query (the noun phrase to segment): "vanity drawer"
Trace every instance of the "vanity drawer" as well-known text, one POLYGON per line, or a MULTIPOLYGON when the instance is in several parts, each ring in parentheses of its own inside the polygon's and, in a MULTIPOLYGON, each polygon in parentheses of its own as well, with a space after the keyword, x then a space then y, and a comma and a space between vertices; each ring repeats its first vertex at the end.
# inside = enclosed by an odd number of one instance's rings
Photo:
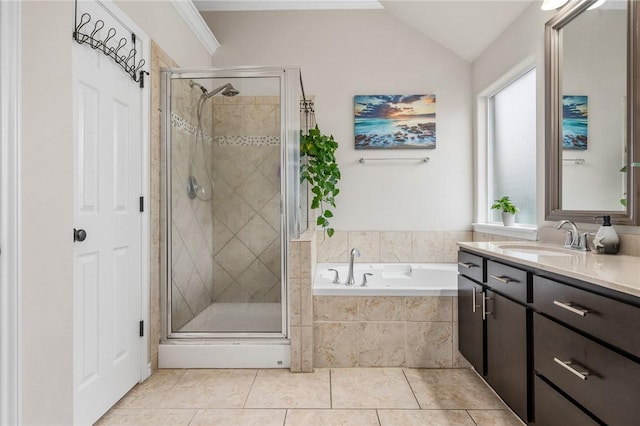
POLYGON ((640 414, 640 365, 629 359, 559 324, 536 313, 534 317, 534 364, 536 372, 544 377, 604 422, 613 425, 628 425, 637 424, 640 414))
POLYGON ((640 358, 640 308, 580 289, 541 277, 535 276, 533 280, 533 300, 535 309, 628 352, 640 358))
POLYGON ((523 303, 527 303, 527 272, 523 270, 496 262, 489 260, 487 262, 487 282, 488 286, 503 294, 508 296, 517 301, 523 303))
POLYGON ((534 406, 535 406, 535 424, 542 426, 589 426, 599 424, 588 415, 545 382, 540 377, 535 376, 534 388, 535 396, 534 406))
POLYGON ((482 257, 463 251, 459 251, 458 256, 458 272, 462 275, 466 276, 480 283, 485 283, 484 270, 484 260, 482 257))

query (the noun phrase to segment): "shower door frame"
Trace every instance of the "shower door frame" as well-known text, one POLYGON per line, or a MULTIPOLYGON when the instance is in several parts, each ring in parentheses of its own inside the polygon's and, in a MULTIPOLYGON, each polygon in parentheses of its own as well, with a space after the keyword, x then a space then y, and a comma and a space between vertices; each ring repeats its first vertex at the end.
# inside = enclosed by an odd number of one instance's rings
POLYGON ((181 343, 202 341, 226 343, 244 340, 263 343, 288 343, 289 329, 287 286, 288 280, 287 261, 289 240, 298 237, 299 223, 299 190, 295 188, 299 183, 299 168, 290 166, 299 163, 299 123, 298 110, 299 96, 296 92, 300 70, 293 67, 240 67, 236 68, 161 68, 161 91, 160 96, 162 121, 161 128, 161 181, 160 250, 161 254, 160 269, 160 299, 161 344, 181 343), (222 79, 255 78, 278 78, 280 85, 280 197, 281 251, 280 264, 281 276, 280 280, 281 292, 281 332, 180 332, 171 330, 171 299, 172 253, 171 166, 171 80, 176 79, 206 79, 208 78, 222 79))

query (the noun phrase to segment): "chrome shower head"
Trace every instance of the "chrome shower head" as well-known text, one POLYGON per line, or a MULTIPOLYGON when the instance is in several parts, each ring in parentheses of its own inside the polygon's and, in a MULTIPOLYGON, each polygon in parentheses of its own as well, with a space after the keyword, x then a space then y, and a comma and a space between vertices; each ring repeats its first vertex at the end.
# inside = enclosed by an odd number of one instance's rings
POLYGON ((231 84, 226 85, 229 86, 221 93, 223 96, 232 97, 237 95, 240 93, 239 90, 235 89, 231 84))
POLYGON ((226 84, 215 89, 210 92, 203 94, 204 98, 207 99, 211 97, 220 92, 224 96, 230 97, 238 95, 240 92, 236 89, 229 83, 226 84))

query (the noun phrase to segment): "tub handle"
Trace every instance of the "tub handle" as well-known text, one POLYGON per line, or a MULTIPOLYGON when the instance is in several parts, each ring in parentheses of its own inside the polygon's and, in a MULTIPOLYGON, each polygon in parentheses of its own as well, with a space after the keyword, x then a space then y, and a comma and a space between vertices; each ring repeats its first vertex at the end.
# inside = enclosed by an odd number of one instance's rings
POLYGON ((332 271, 336 273, 335 274, 332 283, 335 284, 340 284, 339 273, 337 269, 328 269, 328 271, 332 271))
POLYGON ((374 274, 370 273, 364 273, 363 276, 363 280, 361 286, 368 286, 367 277, 367 276, 371 276, 374 274))

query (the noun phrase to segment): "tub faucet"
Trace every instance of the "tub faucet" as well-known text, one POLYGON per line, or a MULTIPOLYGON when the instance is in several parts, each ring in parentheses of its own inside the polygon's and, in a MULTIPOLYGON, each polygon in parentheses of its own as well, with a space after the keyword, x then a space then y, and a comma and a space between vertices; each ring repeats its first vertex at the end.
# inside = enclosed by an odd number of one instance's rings
POLYGON ((553 227, 556 229, 562 229, 565 224, 570 224, 571 229, 566 231, 567 234, 564 245, 565 248, 578 248, 580 239, 579 233, 577 228, 574 222, 569 220, 562 220, 553 227))
POLYGON ((355 256, 356 257, 360 257, 360 253, 358 248, 353 248, 350 253, 349 263, 348 268, 348 275, 347 280, 344 285, 353 285, 355 282, 353 271, 353 265, 355 256))

